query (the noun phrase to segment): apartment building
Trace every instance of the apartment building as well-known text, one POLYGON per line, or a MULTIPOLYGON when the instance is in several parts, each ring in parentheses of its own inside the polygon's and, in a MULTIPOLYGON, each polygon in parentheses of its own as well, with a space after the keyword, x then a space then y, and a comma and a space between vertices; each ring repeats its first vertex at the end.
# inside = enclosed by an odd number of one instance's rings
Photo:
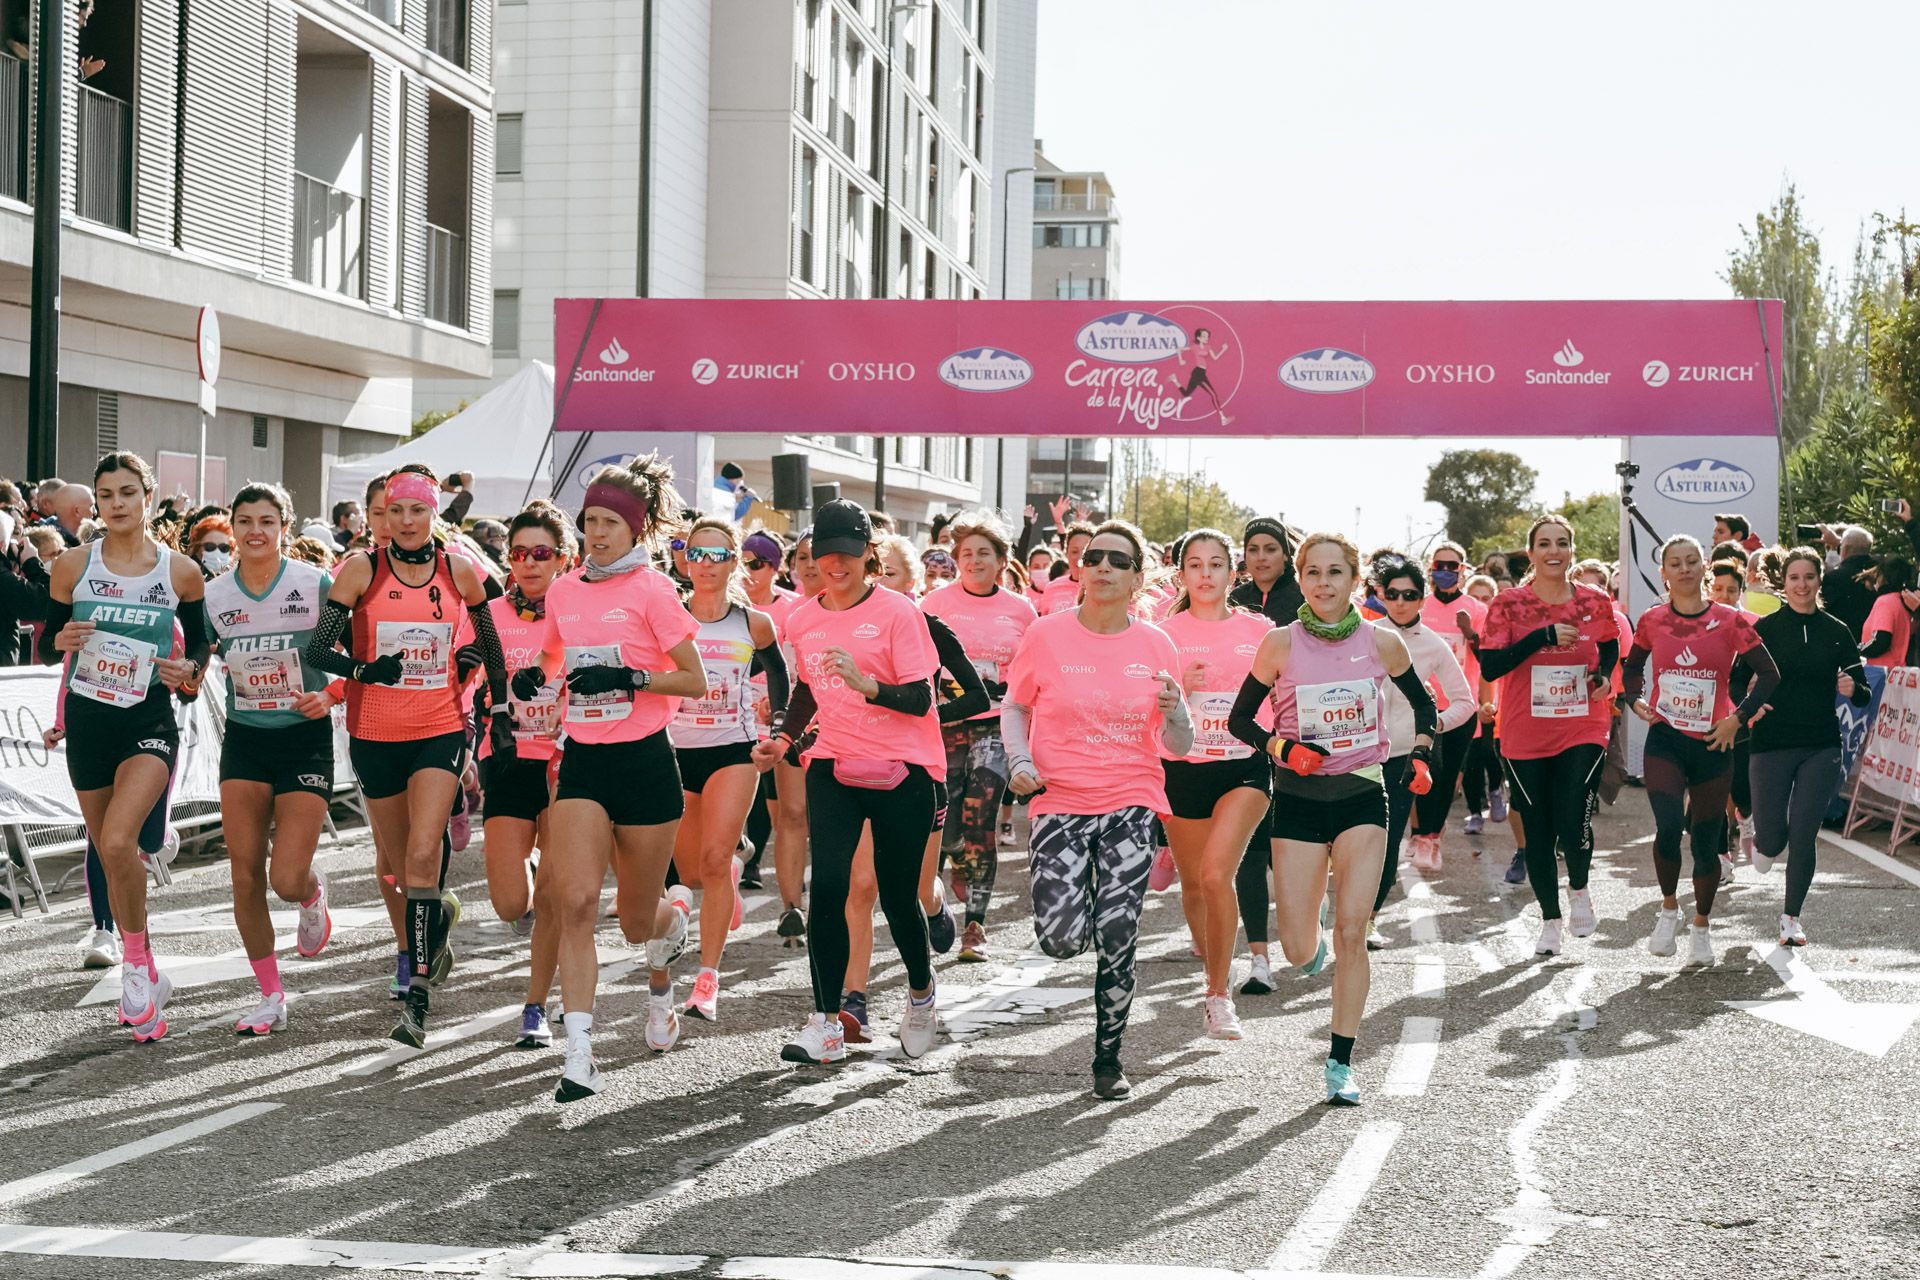
MULTIPOLYGON (((493 0, 99 0, 90 10, 69 4, 64 29, 64 128, 60 474, 84 478, 102 450, 131 448, 159 465, 163 486, 192 485, 200 431, 194 336, 198 308, 212 305, 221 315, 225 355, 208 441, 208 497, 226 496, 249 477, 285 481, 306 514, 319 510, 323 471, 337 457, 384 449, 409 430, 415 377, 486 374, 491 308, 493 0)), ((33 245, 30 161, 39 6, 27 0, 0 0, 0 299, 0 413, 24 425, 30 320, 27 298, 33 245)), ((0 474, 20 475, 25 465, 25 429, 0 434, 0 474)))

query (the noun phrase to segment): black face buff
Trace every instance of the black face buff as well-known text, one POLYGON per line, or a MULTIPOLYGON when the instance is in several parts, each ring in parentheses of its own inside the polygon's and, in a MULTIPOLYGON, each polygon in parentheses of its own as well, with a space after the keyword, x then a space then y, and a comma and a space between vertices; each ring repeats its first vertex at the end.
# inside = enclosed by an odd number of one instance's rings
POLYGON ((391 543, 388 549, 393 558, 402 563, 413 565, 420 565, 432 563, 436 548, 431 539, 418 549, 410 550, 401 547, 396 543, 391 543))

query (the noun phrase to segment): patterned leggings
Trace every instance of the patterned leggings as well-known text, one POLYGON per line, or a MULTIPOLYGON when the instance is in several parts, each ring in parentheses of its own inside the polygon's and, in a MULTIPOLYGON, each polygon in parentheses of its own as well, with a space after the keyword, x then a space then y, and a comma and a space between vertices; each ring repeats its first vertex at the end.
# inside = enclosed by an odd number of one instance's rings
POLYGON ((1041 949, 1054 958, 1069 958, 1096 948, 1096 1006, 1095 1063, 1117 1063, 1135 986, 1135 957, 1148 874, 1155 851, 1152 810, 1136 806, 1101 815, 1045 814, 1034 819, 1030 861, 1035 927, 1041 949))
POLYGON ((969 885, 965 913, 967 922, 984 923, 997 872, 997 806, 1010 774, 998 718, 989 720, 967 720, 942 727, 947 756, 948 805, 942 847, 949 863, 958 869, 969 885))

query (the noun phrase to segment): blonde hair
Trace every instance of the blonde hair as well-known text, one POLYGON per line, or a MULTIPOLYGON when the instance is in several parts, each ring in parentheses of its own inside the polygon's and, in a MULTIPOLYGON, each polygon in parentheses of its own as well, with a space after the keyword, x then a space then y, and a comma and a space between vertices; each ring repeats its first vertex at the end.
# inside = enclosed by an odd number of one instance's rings
POLYGON ((725 594, 730 601, 748 608, 753 607, 745 591, 744 566, 740 558, 742 537, 738 527, 733 521, 717 516, 702 516, 693 521, 684 535, 689 549, 695 536, 708 531, 719 533, 728 549, 734 553, 731 570, 726 581, 725 594))
POLYGON ((924 584, 923 567, 916 549, 910 540, 899 534, 885 534, 878 537, 872 545, 873 553, 869 558, 869 563, 875 567, 870 572, 883 572, 885 556, 896 555, 904 562, 913 592, 917 595, 924 584))
POLYGON ((1308 551, 1321 544, 1333 545, 1339 549, 1356 583, 1361 579, 1360 557, 1356 544, 1341 533, 1314 532, 1308 534, 1301 542, 1294 558, 1295 569, 1298 574, 1308 551))
POLYGON ((1010 561, 1012 548, 1006 528, 994 513, 984 510, 962 512, 953 518, 943 529, 951 537, 951 544, 956 554, 965 538, 977 536, 985 538, 1002 561, 1010 561))
POLYGON ((1464 591, 1470 594, 1475 586, 1484 585, 1497 595, 1499 590, 1499 581, 1488 574, 1476 573, 1469 577, 1463 588, 1464 591))
POLYGON ((290 559, 310 564, 322 569, 330 569, 334 563, 336 558, 333 548, 311 536, 303 535, 294 539, 288 547, 287 554, 290 559))

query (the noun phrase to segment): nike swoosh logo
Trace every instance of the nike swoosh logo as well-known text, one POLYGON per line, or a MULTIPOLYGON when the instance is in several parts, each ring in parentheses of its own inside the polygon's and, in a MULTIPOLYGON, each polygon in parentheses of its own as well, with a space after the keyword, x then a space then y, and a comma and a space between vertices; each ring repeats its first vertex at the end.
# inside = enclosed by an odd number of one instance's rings
POLYGON ((1352 655, 1348 658, 1350 662, 1357 662, 1365 660, 1366 655, 1352 655))

